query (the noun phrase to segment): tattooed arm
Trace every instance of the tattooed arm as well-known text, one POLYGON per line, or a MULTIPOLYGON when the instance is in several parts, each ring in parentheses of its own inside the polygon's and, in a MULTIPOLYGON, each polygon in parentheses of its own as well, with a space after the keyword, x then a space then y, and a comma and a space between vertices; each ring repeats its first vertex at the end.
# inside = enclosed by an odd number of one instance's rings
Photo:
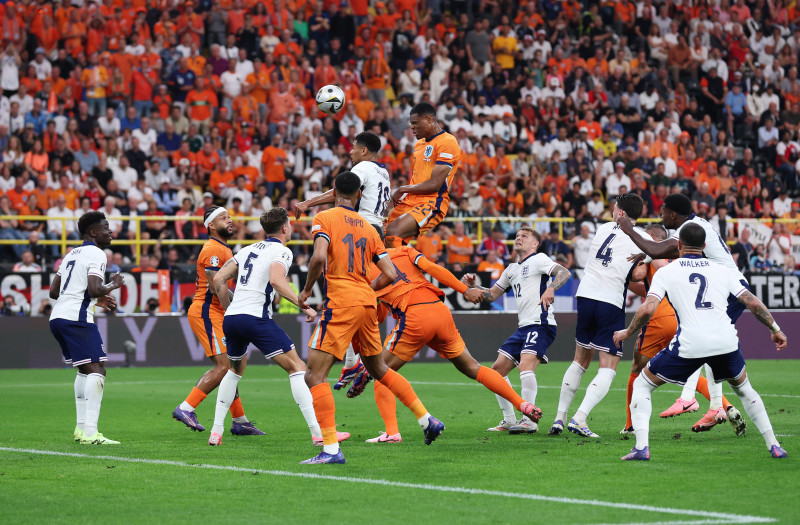
POLYGON ((212 292, 216 294, 223 309, 226 310, 232 300, 233 295, 227 286, 227 281, 235 277, 238 272, 238 264, 234 258, 230 258, 219 271, 214 271, 206 270, 207 282, 208 282, 212 292))
POLYGON ((566 283, 571 277, 571 272, 563 266, 556 263, 550 273, 553 278, 552 282, 547 287, 545 291, 542 295, 539 302, 544 310, 547 310, 554 301, 554 292, 566 283))
POLYGON ((778 351, 785 349, 787 344, 787 337, 780 329, 766 306, 755 296, 750 291, 746 291, 736 298, 748 308, 756 317, 761 323, 770 328, 772 341, 775 343, 778 351))
POLYGON ((635 334, 651 319, 660 301, 650 294, 637 311, 628 328, 615 332, 613 336, 614 343, 619 345, 623 341, 635 334))

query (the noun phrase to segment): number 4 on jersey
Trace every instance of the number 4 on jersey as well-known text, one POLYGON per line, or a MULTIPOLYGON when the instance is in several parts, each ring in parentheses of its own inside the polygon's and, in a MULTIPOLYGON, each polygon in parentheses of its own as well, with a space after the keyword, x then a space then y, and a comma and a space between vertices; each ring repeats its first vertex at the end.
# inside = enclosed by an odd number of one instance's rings
POLYGON ((612 250, 609 246, 610 244, 616 236, 616 234, 612 234, 608 236, 599 249, 596 255, 596 258, 601 261, 603 266, 607 267, 611 263, 612 259, 612 250))

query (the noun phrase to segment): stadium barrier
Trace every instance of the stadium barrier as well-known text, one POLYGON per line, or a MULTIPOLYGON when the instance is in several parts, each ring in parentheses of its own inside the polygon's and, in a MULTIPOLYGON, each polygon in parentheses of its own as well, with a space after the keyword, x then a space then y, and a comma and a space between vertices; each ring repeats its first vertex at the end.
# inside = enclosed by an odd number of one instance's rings
MULTIPOLYGON (((161 222, 190 221, 202 222, 203 218, 199 216, 110 216, 111 221, 128 221, 133 227, 133 239, 115 239, 112 243, 116 246, 131 246, 136 265, 141 263, 142 246, 149 245, 174 246, 189 245, 203 245, 206 239, 178 239, 174 238, 156 239, 143 239, 142 234, 143 230, 142 223, 149 221, 161 222)), ((475 237, 472 244, 479 245, 485 238, 487 229, 491 232, 492 227, 498 223, 513 223, 538 225, 547 223, 557 225, 560 239, 564 240, 564 224, 574 224, 575 218, 564 218, 496 217, 447 217, 446 222, 462 222, 476 225, 475 237)), ((68 246, 80 245, 83 241, 68 239, 66 225, 68 221, 75 221, 76 217, 27 215, 0 215, 0 220, 11 221, 61 221, 61 238, 54 240, 41 239, 37 242, 41 245, 60 245, 62 255, 66 251, 68 246)), ((755 245, 766 242, 772 233, 768 224, 777 223, 798 223, 793 219, 727 219, 731 225, 742 224, 751 230, 751 243, 755 245)), ((800 236, 792 236, 792 252, 796 259, 800 261, 800 236)), ((10 239, 0 239, 0 246, 9 245, 28 245, 28 240, 10 239)), ((313 240, 292 239, 288 244, 292 246, 299 245, 313 245, 313 240)), ((236 222, 258 221, 259 217, 248 216, 231 218, 236 222)), ((656 218, 643 218, 638 221, 644 223, 661 222, 656 218)), ((259 241, 256 240, 244 240, 236 244, 248 245, 259 241)), ((301 217, 298 222, 312 222, 311 217, 301 217)), ((514 241, 506 240, 506 245, 511 245, 514 241)), ((447 246, 447 240, 443 238, 442 243, 447 246)), ((728 244, 734 244, 729 238, 728 244)))
MULTIPOLYGON (((159 316, 138 315, 121 317, 97 317, 97 324, 108 353, 109 366, 170 366, 207 365, 203 349, 191 330, 187 317, 174 315, 159 316)), ((47 317, 1 317, 0 322, 4 343, 0 368, 56 368, 65 367, 56 341, 50 332, 47 317)), ((471 354, 481 361, 488 362, 495 360, 499 346, 517 329, 517 315, 509 313, 463 313, 455 312, 454 316, 456 324, 471 354)), ((794 359, 797 354, 790 351, 777 352, 769 339, 769 331, 747 312, 737 323, 743 353, 746 359, 794 359)), ((548 351, 548 357, 553 361, 569 361, 574 357, 576 313, 557 314, 558 336, 548 351)), ((315 325, 304 322, 305 316, 277 314, 275 319, 296 345, 300 356, 307 358, 308 343, 315 325)), ((796 322, 797 313, 777 312, 774 317, 785 331, 790 341, 797 341, 800 336, 800 323, 796 322)), ((441 358, 425 347, 414 360, 421 362, 442 362, 441 358)), ((248 365, 272 363, 259 357, 260 352, 251 346, 247 351, 251 359, 248 365)), ((633 338, 625 343, 625 360, 630 359, 634 343, 633 338)), ((381 329, 384 336, 394 325, 394 320, 389 317, 381 329)))

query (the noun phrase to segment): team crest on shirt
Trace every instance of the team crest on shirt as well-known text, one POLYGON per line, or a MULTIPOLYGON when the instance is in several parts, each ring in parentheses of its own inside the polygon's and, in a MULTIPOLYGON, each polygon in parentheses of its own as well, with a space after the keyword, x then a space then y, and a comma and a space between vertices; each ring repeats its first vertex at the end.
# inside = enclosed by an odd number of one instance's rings
POLYGON ((433 146, 431 145, 429 145, 425 147, 424 152, 423 154, 426 159, 430 158, 433 152, 433 146))
POLYGON ((210 265, 215 267, 219 266, 219 264, 220 260, 219 260, 218 256, 212 256, 210 259, 210 265))
POLYGON ((529 275, 529 268, 528 266, 524 266, 522 269, 522 276, 521 274, 522 279, 527 279, 529 275))

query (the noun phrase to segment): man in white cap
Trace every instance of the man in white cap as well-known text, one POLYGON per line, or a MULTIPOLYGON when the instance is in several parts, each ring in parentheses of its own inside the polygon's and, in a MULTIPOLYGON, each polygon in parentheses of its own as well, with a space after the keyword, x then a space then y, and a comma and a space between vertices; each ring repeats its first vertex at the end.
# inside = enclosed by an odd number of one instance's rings
POLYGON ((41 47, 37 47, 35 51, 35 59, 29 64, 35 68, 37 79, 42 82, 51 78, 52 71, 52 66, 48 59, 45 56, 45 50, 41 47))
POLYGON ((541 100, 545 101, 549 98, 553 98, 556 106, 560 106, 561 101, 563 101, 566 96, 562 87, 560 79, 558 77, 552 76, 549 80, 547 86, 541 90, 541 100))

